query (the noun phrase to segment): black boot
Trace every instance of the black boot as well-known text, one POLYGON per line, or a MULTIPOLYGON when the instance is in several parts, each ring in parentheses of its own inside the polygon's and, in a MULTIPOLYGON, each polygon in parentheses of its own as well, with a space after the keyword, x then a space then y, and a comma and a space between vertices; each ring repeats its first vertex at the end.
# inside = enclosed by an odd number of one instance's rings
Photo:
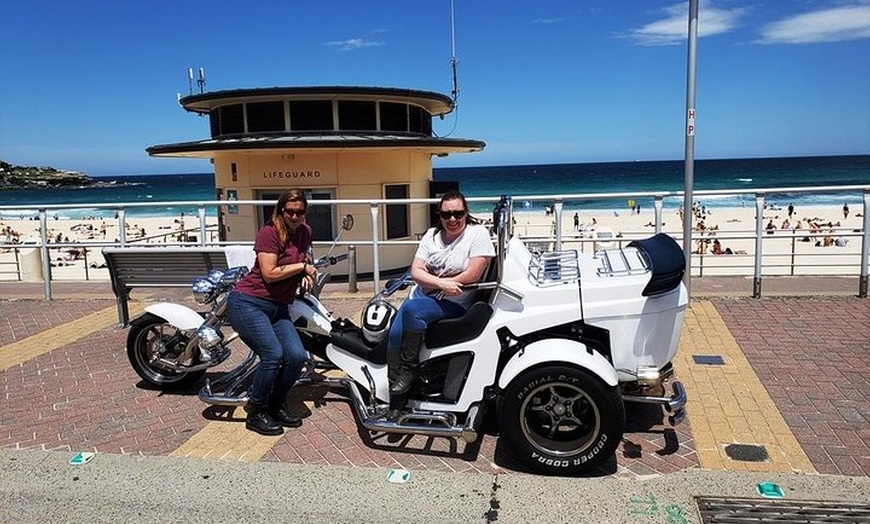
POLYGON ((395 382, 391 384, 390 391, 391 395, 402 395, 408 392, 416 379, 419 360, 419 353, 422 343, 424 335, 424 331, 403 330, 403 346, 401 352, 401 366, 399 375, 395 382))
POLYGON ((285 405, 271 407, 269 411, 270 416, 283 427, 292 428, 300 427, 303 423, 301 418, 290 413, 285 405))
POLYGON ((264 406, 248 403, 245 408, 248 414, 246 420, 246 428, 263 435, 271 436, 283 434, 283 429, 280 423, 273 419, 264 406))
POLYGON ((391 387, 394 384, 398 378, 402 367, 401 354, 401 348, 393 349, 388 348, 387 352, 388 382, 391 387))

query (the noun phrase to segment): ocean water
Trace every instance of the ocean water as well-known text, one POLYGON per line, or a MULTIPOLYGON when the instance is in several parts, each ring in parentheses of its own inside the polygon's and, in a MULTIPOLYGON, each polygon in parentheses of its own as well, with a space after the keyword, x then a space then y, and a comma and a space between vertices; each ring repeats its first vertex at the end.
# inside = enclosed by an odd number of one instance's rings
MULTIPOLYGON (((439 181, 455 180, 460 182, 460 189, 466 196, 531 195, 563 195, 597 193, 624 193, 660 191, 682 191, 684 187, 684 160, 570 164, 508 166, 496 167, 435 169, 434 178, 439 181)), ((752 159, 696 160, 694 167, 694 190, 732 190, 857 185, 870 185, 870 155, 855 156, 803 157, 752 159)), ((809 195, 784 192, 767 195, 766 201, 784 206, 792 203, 796 206, 842 205, 847 200, 851 206, 860 204, 861 194, 830 193, 809 195)), ((703 204, 711 208, 754 206, 754 195, 729 197, 719 196, 703 198, 703 204)), ((565 209, 610 209, 625 206, 621 200, 565 201, 565 209)), ((665 207, 678 207, 683 202, 681 197, 665 199, 665 207)), ((650 209, 653 204, 653 199, 637 199, 638 203, 650 209)), ((550 205, 544 202, 534 202, 532 208, 550 205)))
MULTIPOLYGON (((594 193, 622 193, 683 190, 684 162, 680 160, 597 163, 526 165, 462 168, 436 168, 433 173, 435 181, 456 181, 464 195, 471 197, 496 197, 504 194, 518 196, 594 193)), ((83 208, 61 213, 63 217, 80 218, 90 215, 108 217, 112 211, 89 208, 84 204, 145 202, 166 203, 157 207, 127 210, 129 216, 176 216, 181 212, 194 215, 197 208, 173 206, 172 201, 207 201, 216 199, 213 173, 191 174, 98 177, 103 187, 12 190, 0 190, 0 206, 16 206, 22 209, 0 211, 0 216, 12 218, 34 216, 39 205, 60 204, 83 204, 83 208)), ((694 190, 779 188, 870 184, 870 155, 720 160, 696 160, 694 190)), ((842 205, 845 201, 856 210, 861 203, 861 194, 790 194, 785 192, 767 196, 767 200, 786 207, 790 202, 797 206, 842 205)), ((729 207, 754 206, 754 197, 748 195, 743 197, 704 198, 703 203, 708 207, 729 207)), ((565 209, 610 209, 625 205, 613 200, 565 201, 565 209)), ((665 200, 666 207, 677 207, 683 199, 678 198, 665 200)), ((652 200, 637 199, 639 204, 651 209, 652 200)), ((472 205, 473 211, 482 213, 484 205, 472 205)), ((531 206, 543 208, 545 202, 536 202, 531 206)))

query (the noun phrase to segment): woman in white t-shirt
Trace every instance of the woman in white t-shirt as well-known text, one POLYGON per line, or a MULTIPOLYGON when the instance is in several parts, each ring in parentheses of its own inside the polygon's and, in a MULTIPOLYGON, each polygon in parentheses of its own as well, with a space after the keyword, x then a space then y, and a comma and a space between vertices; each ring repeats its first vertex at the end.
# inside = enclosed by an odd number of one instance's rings
POLYGON ((490 259, 495 253, 488 230, 469 214, 466 199, 459 191, 452 191, 443 195, 439 204, 439 223, 425 233, 419 244, 411 269, 411 275, 417 286, 412 294, 400 307, 390 330, 388 343, 390 392, 395 395, 406 394, 416 379, 419 360, 419 352, 427 326, 434 321, 462 316, 474 300, 473 291, 464 291, 462 285, 481 281, 490 259))

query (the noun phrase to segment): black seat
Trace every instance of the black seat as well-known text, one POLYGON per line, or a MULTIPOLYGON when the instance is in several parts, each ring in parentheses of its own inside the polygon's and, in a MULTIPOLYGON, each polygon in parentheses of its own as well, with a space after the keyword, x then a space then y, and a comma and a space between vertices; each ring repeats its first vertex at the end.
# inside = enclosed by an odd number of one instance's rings
POLYGON ((331 343, 340 348, 365 359, 372 363, 381 365, 386 363, 386 357, 388 337, 385 337, 379 344, 371 344, 365 339, 361 329, 348 319, 340 319, 333 321, 330 336, 331 343))
MULTIPOLYGON (((476 292, 475 301, 463 315, 459 317, 437 321, 429 325, 426 331, 425 340, 426 347, 430 349, 449 346, 477 338, 482 333, 493 313, 493 307, 489 304, 495 289, 481 289, 476 292)), ((484 273, 484 277, 480 282, 497 282, 497 263, 491 259, 484 273)))
POLYGON ((635 247, 643 257, 652 273, 650 281, 642 292, 642 296, 653 296, 665 293, 672 290, 678 286, 682 280, 685 270, 685 261, 684 252, 673 238, 663 232, 652 237, 641 240, 635 240, 629 243, 627 247, 635 247))
POLYGON ((449 319, 440 320, 429 325, 425 335, 425 346, 430 349, 449 346, 477 338, 483 331, 492 315, 493 311, 492 306, 486 302, 475 302, 462 316, 449 319))

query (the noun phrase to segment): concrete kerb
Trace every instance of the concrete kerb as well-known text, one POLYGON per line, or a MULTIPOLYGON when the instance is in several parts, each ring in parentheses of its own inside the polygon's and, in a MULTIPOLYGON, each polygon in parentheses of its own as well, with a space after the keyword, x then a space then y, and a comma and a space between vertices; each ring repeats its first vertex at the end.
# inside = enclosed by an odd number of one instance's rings
POLYGON ((5 450, 0 452, 0 520, 10 522, 186 522, 278 522, 297 521, 344 522, 594 522, 665 521, 666 517, 683 516, 679 522, 700 522, 694 496, 761 499, 756 490, 757 483, 774 482, 782 488, 788 500, 867 502, 870 498, 869 478, 816 475, 743 473, 697 470, 639 478, 557 478, 518 474, 499 476, 466 473, 412 472, 407 484, 389 484, 386 469, 264 463, 230 463, 169 457, 100 454, 82 467, 67 464, 73 453, 61 451, 5 450))

